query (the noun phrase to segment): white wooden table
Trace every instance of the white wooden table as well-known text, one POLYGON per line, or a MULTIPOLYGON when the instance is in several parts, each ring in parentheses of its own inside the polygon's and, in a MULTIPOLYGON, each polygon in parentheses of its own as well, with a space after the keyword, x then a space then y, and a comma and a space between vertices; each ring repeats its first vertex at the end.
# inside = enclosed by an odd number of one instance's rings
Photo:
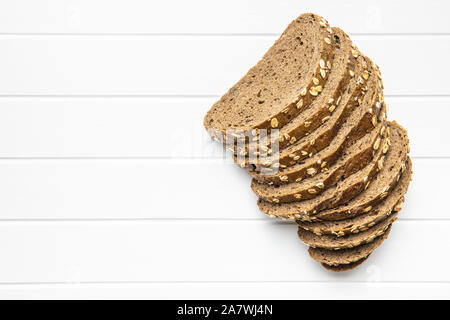
POLYGON ((447 16, 450 6, 448 1, 331 1, 250 1, 40 0, 1 0, 0 9, 0 298, 439 298, 450 298, 450 219, 448 206, 450 173, 449 119, 450 115, 450 21, 447 16), (207 138, 202 125, 203 115, 212 103, 257 61, 290 21, 303 12, 316 12, 349 33, 360 49, 378 63, 383 74, 390 119, 395 119, 409 130, 414 169, 414 177, 402 212, 387 241, 358 269, 346 274, 330 274, 307 255, 307 248, 296 238, 296 226, 268 219, 258 212, 246 173, 222 158, 222 149, 207 138))

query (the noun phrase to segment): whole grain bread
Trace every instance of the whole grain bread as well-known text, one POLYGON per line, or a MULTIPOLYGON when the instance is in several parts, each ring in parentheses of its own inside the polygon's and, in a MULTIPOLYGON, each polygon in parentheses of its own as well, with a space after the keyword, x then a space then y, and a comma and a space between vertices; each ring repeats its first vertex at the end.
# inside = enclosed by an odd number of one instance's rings
POLYGON ((230 130, 246 131, 256 129, 262 129, 279 128, 288 122, 301 111, 297 106, 298 102, 302 99, 304 107, 308 105, 320 94, 320 89, 324 86, 329 73, 332 68, 331 62, 334 56, 333 31, 329 26, 326 20, 316 14, 303 14, 289 24, 280 37, 257 64, 211 107, 204 119, 204 125, 214 139, 224 135, 230 130))
POLYGON ((337 272, 345 272, 353 269, 360 265, 367 260, 370 255, 369 255, 357 261, 347 264, 343 264, 335 266, 328 265, 324 263, 321 263, 322 266, 326 269, 330 271, 337 272))
POLYGON ((369 90, 362 97, 356 95, 349 101, 345 107, 339 106, 328 123, 326 123, 323 129, 318 129, 297 144, 286 150, 292 163, 286 168, 282 167, 273 169, 273 165, 266 170, 260 173, 249 173, 258 181, 264 183, 271 183, 278 185, 302 180, 309 176, 308 171, 317 172, 315 173, 328 169, 325 167, 333 164, 347 147, 369 132, 376 126, 379 121, 383 121, 386 114, 382 110, 385 106, 383 102, 384 98, 382 92, 382 82, 377 80, 377 76, 374 74, 369 77, 368 83, 363 86, 369 90), (328 127, 336 122, 343 123, 332 127, 328 127))
MULTIPOLYGON (((364 168, 345 179, 339 182, 334 186, 327 189, 321 194, 315 198, 302 201, 287 203, 274 203, 259 199, 258 204, 260 210, 271 217, 277 217, 289 220, 295 219, 306 220, 313 220, 319 218, 323 219, 323 214, 324 210, 343 206, 352 199, 359 195, 372 184, 376 185, 376 189, 372 188, 370 192, 365 192, 360 203, 368 204, 361 211, 370 211, 369 207, 381 201, 383 191, 387 194, 388 188, 385 181, 392 181, 396 183, 401 170, 405 169, 406 155, 409 150, 408 141, 406 131, 394 122, 390 122, 386 130, 391 132, 389 136, 391 146, 387 154, 382 156, 378 161, 372 162, 364 168), (370 181, 379 171, 383 171, 382 176, 385 178, 379 178, 375 179, 375 183, 370 181), (399 167, 398 173, 390 170, 399 167), (364 199, 371 199, 368 202, 364 199)), ((346 212, 340 217, 343 219, 348 217, 346 212)), ((382 147, 375 152, 382 152, 382 147)))
POLYGON ((369 133, 364 136, 346 150, 342 154, 339 160, 330 166, 327 166, 326 160, 320 161, 327 170, 317 173, 312 167, 311 177, 298 182, 280 185, 269 185, 258 182, 253 178, 251 186, 257 196, 268 201, 275 199, 280 203, 311 199, 319 195, 323 191, 332 186, 368 165, 372 160, 377 161, 387 152, 388 148, 386 133, 386 121, 382 121, 369 133), (383 152, 377 153, 377 158, 374 159, 374 150, 381 148, 383 152))
POLYGON ((319 262, 326 264, 330 266, 336 266, 345 264, 349 264, 360 260, 368 256, 378 247, 379 247, 384 240, 387 239, 391 229, 391 226, 389 226, 385 233, 378 237, 373 240, 372 242, 364 244, 351 248, 339 250, 331 250, 320 248, 314 248, 310 247, 308 251, 310 257, 319 262))
POLYGON ((345 32, 337 28, 331 28, 325 19, 315 14, 303 14, 290 23, 279 38, 257 63, 212 106, 204 118, 204 126, 213 139, 221 143, 233 154, 234 160, 252 176, 252 189, 258 197, 258 208, 270 217, 297 221, 299 238, 309 246, 309 254, 325 268, 335 272, 348 271, 363 263, 387 237, 400 209, 412 175, 412 168, 406 131, 396 123, 387 123, 387 107, 384 102, 383 87, 379 67, 368 58, 361 54, 345 32))
POLYGON ((316 234, 299 227, 298 228, 298 236, 303 242, 313 248, 322 248, 330 250, 338 250, 350 248, 370 243, 375 239, 385 233, 391 224, 397 220, 397 212, 394 212, 393 214, 387 217, 381 222, 366 230, 355 234, 351 234, 341 237, 325 234, 316 234))
POLYGON ((407 168, 401 176, 400 181, 383 201, 366 213, 361 214, 354 217, 341 220, 323 221, 315 221, 311 222, 305 221, 297 221, 297 224, 304 229, 317 234, 330 234, 338 236, 343 236, 352 233, 357 233, 373 226, 382 220, 393 212, 397 212, 401 210, 401 206, 412 175, 411 164, 409 160, 407 163, 407 168))

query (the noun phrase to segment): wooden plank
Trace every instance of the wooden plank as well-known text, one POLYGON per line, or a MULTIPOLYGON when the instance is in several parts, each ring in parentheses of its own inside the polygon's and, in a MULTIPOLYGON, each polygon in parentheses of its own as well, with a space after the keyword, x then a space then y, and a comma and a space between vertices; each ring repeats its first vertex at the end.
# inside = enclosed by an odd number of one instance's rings
POLYGON ((30 99, 2 98, 0 102, 0 157, 143 157, 166 158, 223 158, 223 150, 212 143, 203 126, 203 118, 206 111, 215 99, 180 99, 176 98, 166 99, 159 98, 153 99, 137 98, 133 99, 121 98, 108 99, 96 98, 69 99, 65 98, 34 98, 30 99))
MULTIPOLYGON (((203 116, 217 98, 68 98, 0 98, 0 158, 92 158, 113 157, 117 158, 134 157, 167 158, 176 159, 200 159, 223 158, 224 154, 223 149, 208 137, 203 127, 203 116)), ((450 116, 450 98, 409 98, 388 97, 386 100, 389 106, 388 118, 396 120, 408 129, 411 146, 411 155, 415 157, 450 157, 450 146, 441 142, 450 139, 450 133, 445 125, 450 116), (431 121, 424 120, 424 113, 429 111, 439 115, 431 121)))
POLYGON ((292 19, 303 12, 316 12, 327 18, 332 25, 338 26, 351 33, 450 33, 450 24, 446 14, 449 8, 448 2, 444 0, 434 1, 396 1, 380 0, 361 1, 353 0, 339 1, 325 0, 316 2, 291 0, 274 3, 268 0, 242 2, 237 0, 221 1, 194 0, 188 1, 175 0, 160 2, 140 0, 125 1, 115 0, 80 0, 76 1, 66 0, 42 0, 38 2, 30 0, 5 0, 0 3, 0 33, 82 33, 86 34, 99 33, 236 33, 240 34, 253 33, 280 33, 292 19))
POLYGON ((449 263, 446 253, 450 248, 450 221, 400 221, 395 224, 388 240, 372 254, 368 261, 353 272, 342 274, 335 274, 325 270, 308 256, 306 248, 297 237, 295 224, 282 224, 264 221, 180 221, 176 222, 155 221, 151 222, 109 222, 67 223, 55 222, 37 223, 33 222, 0 224, 0 253, 3 261, 0 265, 0 283, 37 283, 144 282, 225 282, 242 281, 251 282, 284 281, 335 282, 337 286, 341 282, 450 282, 449 263))
MULTIPOLYGON (((250 189, 250 178, 245 171, 234 165, 220 161, 114 160, 2 160, 0 164, 0 193, 2 197, 0 204, 0 220, 43 219, 213 219, 267 219, 256 207, 256 197, 250 189)), ((442 201, 447 195, 446 181, 450 179, 450 159, 413 159, 414 175, 400 219, 448 219, 448 210, 442 207, 442 201)))
POLYGON ((445 282, 439 283, 420 283, 364 282, 360 283, 344 282, 335 283, 331 282, 239 282, 225 283, 119 283, 85 284, 70 283, 64 284, 38 284, 0 285, 0 299, 11 299, 178 299, 182 300, 189 299, 243 299, 294 299, 298 300, 309 299, 437 299, 450 299, 450 284, 445 282))
MULTIPOLYGON (((119 37, 101 36, 96 37, 70 36, 0 36, 0 95, 126 95, 220 95, 236 82, 263 54, 277 38, 273 36, 251 37, 230 36, 226 37, 208 36, 203 37, 187 36, 142 36, 119 37)), ((450 36, 354 36, 354 42, 380 66, 385 83, 385 93, 389 95, 450 95, 450 89, 445 76, 450 73, 450 67, 439 59, 430 59, 430 52, 450 52, 450 36)))

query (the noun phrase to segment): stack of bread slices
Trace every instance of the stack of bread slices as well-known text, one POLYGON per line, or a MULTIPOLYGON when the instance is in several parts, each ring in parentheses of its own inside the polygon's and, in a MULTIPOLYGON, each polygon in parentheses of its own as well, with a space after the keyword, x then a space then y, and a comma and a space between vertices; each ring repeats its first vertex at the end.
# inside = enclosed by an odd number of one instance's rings
POLYGON ((309 246, 309 255, 331 271, 346 271, 362 263, 387 237, 401 207, 412 173, 407 132, 397 123, 387 121, 387 107, 384 101, 383 88, 379 67, 359 51, 345 32, 329 25, 325 19, 314 14, 303 14, 292 22, 257 64, 211 107, 204 119, 204 125, 213 139, 221 143, 232 153, 237 164, 248 171, 252 178, 251 188, 258 197, 258 208, 269 217, 295 221, 298 225, 298 237, 309 246))

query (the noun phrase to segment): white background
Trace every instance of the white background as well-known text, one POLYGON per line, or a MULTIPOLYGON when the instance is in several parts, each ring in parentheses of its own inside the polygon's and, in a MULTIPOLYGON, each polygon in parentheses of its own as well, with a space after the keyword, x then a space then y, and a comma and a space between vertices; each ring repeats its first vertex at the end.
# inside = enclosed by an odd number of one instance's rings
POLYGON ((445 298, 450 298, 450 224, 448 203, 450 174, 449 118, 450 114, 450 26, 448 1, 331 1, 252 1, 41 0, 0 0, 0 298, 445 298), (259 59, 292 19, 307 11, 319 13, 348 33, 360 49, 378 63, 383 74, 390 117, 409 129, 414 175, 400 219, 394 226, 389 238, 360 268, 345 274, 332 274, 308 257, 306 246, 296 237, 296 226, 268 219, 256 209, 255 198, 249 187, 250 179, 244 171, 224 160, 221 148, 208 140, 201 121, 206 110, 259 59))

